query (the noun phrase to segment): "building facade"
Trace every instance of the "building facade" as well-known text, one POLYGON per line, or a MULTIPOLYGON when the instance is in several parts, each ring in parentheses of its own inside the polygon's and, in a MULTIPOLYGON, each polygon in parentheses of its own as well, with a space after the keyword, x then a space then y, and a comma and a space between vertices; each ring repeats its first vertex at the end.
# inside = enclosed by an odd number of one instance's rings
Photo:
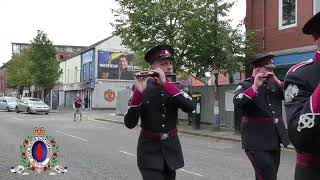
POLYGON ((58 98, 59 106, 61 108, 68 108, 72 107, 73 99, 78 92, 84 100, 88 108, 97 109, 116 109, 116 99, 119 91, 131 89, 134 82, 134 74, 139 68, 132 65, 132 54, 129 49, 126 48, 121 45, 122 40, 116 36, 111 36, 92 45, 88 48, 73 57, 60 62, 60 67, 63 73, 60 79, 60 86, 55 86, 54 91, 59 91, 58 93, 54 92, 51 94, 56 94, 58 95, 52 98, 58 98))
MULTIPOLYGON (((54 45, 56 50, 56 59, 60 61, 71 57, 76 54, 82 51, 87 48, 86 46, 82 46, 64 45, 54 45)), ((12 55, 14 56, 19 55, 24 51, 30 47, 32 45, 29 43, 12 43, 12 55)))
MULTIPOLYGON (((89 47, 83 46, 79 46, 61 45, 54 45, 57 53, 56 57, 58 61, 62 61, 69 58, 74 56, 76 54, 84 50, 89 47)), ((7 87, 6 76, 5 72, 6 72, 6 63, 1 67, 0 68, 0 95, 17 96, 17 92, 14 90, 7 87)), ((32 45, 29 43, 14 43, 16 42, 12 43, 12 56, 19 56, 22 52, 27 50, 32 45)), ((35 87, 31 87, 31 95, 35 91, 35 87)), ((24 90, 24 93, 27 94, 29 93, 28 90, 24 90)), ((79 68, 80 70, 80 65, 79 68)), ((58 102, 57 105, 58 107, 58 102)))
POLYGON ((64 107, 72 107, 72 103, 74 96, 78 93, 80 93, 80 77, 81 61, 81 57, 79 56, 75 56, 67 60, 64 60, 60 62, 60 70, 62 70, 62 74, 60 77, 60 86, 56 87, 52 92, 52 96, 53 102, 52 106, 55 108, 55 106, 64 107))
POLYGON ((7 87, 7 82, 6 78, 7 80, 6 73, 6 64, 5 64, 1 67, 0 68, 0 96, 15 96, 15 91, 12 89, 7 87))
POLYGON ((255 30, 256 32, 255 42, 258 50, 258 54, 265 54, 270 53, 275 55, 274 62, 277 67, 276 72, 282 78, 290 67, 295 64, 312 58, 315 50, 314 40, 309 36, 302 34, 302 28, 307 21, 309 19, 320 10, 320 0, 310 0, 306 1, 302 0, 246 0, 247 5, 245 23, 247 30, 255 30))

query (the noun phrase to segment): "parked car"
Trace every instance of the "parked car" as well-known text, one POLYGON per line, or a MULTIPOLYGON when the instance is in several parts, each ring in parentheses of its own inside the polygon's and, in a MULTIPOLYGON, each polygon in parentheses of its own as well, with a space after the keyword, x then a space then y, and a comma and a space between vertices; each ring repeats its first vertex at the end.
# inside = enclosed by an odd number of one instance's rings
POLYGON ((7 110, 8 112, 13 111, 16 109, 17 101, 18 101, 17 98, 13 97, 3 96, 1 97, 0 98, 0 110, 7 110))
POLYGON ((27 97, 22 97, 18 102, 16 107, 16 111, 17 113, 22 112, 34 113, 43 112, 46 114, 48 114, 50 110, 48 105, 41 100, 37 98, 27 97))

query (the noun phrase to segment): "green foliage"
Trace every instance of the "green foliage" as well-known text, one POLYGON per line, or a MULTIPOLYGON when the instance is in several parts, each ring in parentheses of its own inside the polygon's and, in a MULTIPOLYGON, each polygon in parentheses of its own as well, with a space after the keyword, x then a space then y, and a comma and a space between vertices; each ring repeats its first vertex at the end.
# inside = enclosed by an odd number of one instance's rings
POLYGON ((38 30, 37 35, 31 42, 30 53, 30 58, 32 62, 31 64, 31 68, 33 75, 33 80, 35 85, 41 87, 45 89, 49 89, 53 88, 56 84, 56 83, 59 78, 61 73, 59 69, 59 63, 56 59, 56 53, 55 48, 52 42, 48 39, 47 34, 42 31, 38 30))
POLYGON ((199 77, 204 77, 204 73, 214 69, 223 70, 227 72, 233 72, 238 70, 241 62, 243 62, 246 56, 252 54, 252 45, 247 41, 246 36, 251 34, 244 34, 239 27, 233 29, 229 22, 231 22, 227 17, 227 13, 234 3, 222 0, 128 0, 115 0, 119 3, 120 8, 113 11, 116 19, 114 24, 115 30, 114 34, 121 37, 124 45, 128 47, 136 53, 145 54, 147 50, 156 45, 163 44, 169 44, 173 46, 175 50, 175 68, 179 69, 182 67, 186 68, 190 73, 195 73, 199 77))
POLYGON ((145 69, 149 67, 149 65, 144 59, 144 54, 140 53, 142 52, 138 52, 134 54, 133 59, 133 64, 136 66, 138 66, 142 68, 143 69, 145 69))
POLYGON ((30 55, 29 51, 24 51, 20 56, 16 56, 12 58, 12 59, 8 64, 6 73, 7 77, 7 83, 9 87, 16 89, 22 89, 31 86, 33 82, 32 79, 32 74, 30 69, 31 63, 30 55))

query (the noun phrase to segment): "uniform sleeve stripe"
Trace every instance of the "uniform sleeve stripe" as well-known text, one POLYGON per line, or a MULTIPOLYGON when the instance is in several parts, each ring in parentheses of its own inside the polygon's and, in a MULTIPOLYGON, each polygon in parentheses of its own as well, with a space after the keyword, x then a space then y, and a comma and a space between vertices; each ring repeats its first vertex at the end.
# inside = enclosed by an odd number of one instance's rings
POLYGON ((174 97, 180 94, 183 94, 183 92, 180 92, 178 93, 172 96, 174 97))
POLYGON ((313 93, 310 99, 310 106, 312 113, 319 113, 320 111, 320 84, 319 84, 313 93))
POLYGON ((311 63, 312 61, 313 63, 313 59, 310 59, 310 60, 303 62, 300 63, 293 66, 288 70, 287 74, 294 72, 298 69, 303 66, 311 63))
POLYGON ((127 107, 131 108, 138 107, 142 105, 142 103, 141 103, 137 105, 130 105, 127 107))
POLYGON ((249 99, 253 99, 251 97, 243 93, 243 95, 249 98, 249 99))

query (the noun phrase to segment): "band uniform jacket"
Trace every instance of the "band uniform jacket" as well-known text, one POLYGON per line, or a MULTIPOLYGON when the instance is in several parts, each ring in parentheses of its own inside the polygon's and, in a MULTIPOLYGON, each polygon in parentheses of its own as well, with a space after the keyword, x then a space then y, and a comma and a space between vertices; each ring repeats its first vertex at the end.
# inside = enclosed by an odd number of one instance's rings
POLYGON ((309 156, 302 158, 306 160, 310 159, 312 162, 314 158, 317 162, 311 164, 317 164, 318 169, 320 166, 320 113, 320 53, 317 52, 314 59, 309 60, 296 65, 290 68, 286 76, 284 85, 285 91, 285 104, 288 122, 288 131, 290 139, 295 147, 298 153, 298 159, 297 163, 299 163, 299 153, 307 153, 303 155, 309 156))
MULTIPOLYGON (((172 83, 167 81, 163 86, 157 83, 155 78, 150 78, 147 82, 147 86, 142 95, 136 88, 129 102, 128 110, 124 117, 125 126, 131 129, 137 125, 140 117, 141 123, 141 128, 155 133, 165 133, 176 128, 178 115, 178 108, 181 108, 185 112, 192 112, 195 107, 190 96, 179 88, 177 83, 172 83)), ((165 140, 157 140, 143 137, 141 132, 138 139, 137 152, 137 162, 139 168, 148 168, 160 170, 163 170, 164 166, 165 161, 171 170, 175 170, 184 166, 184 161, 180 143, 178 136, 172 137, 165 140)))
POLYGON ((235 92, 234 100, 235 107, 241 109, 242 116, 241 119, 241 130, 242 148, 246 150, 260 150, 265 151, 272 150, 276 150, 280 149, 280 142, 285 146, 289 145, 289 140, 282 116, 282 107, 283 91, 282 87, 278 87, 273 83, 268 80, 260 87, 258 89, 256 93, 253 91, 252 86, 254 82, 254 76, 241 82, 238 86, 235 92))

